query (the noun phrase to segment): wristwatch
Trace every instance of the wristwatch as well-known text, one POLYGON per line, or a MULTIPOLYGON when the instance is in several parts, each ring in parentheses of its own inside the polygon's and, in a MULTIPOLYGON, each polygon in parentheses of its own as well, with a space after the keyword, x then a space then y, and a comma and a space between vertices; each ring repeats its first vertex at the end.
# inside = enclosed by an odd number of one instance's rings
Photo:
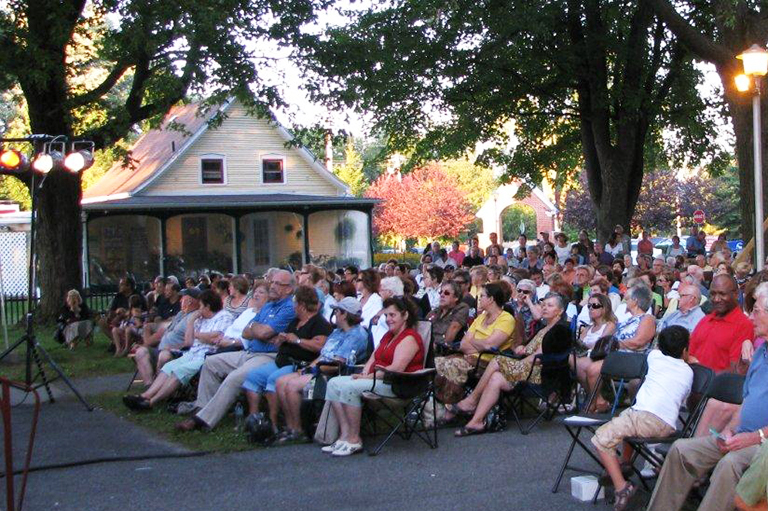
POLYGON ((297 336, 296 344, 301 344, 301 338, 298 338, 297 336))
POLYGON ((762 428, 757 430, 760 438, 760 443, 761 445, 765 443, 767 439, 765 434, 762 428))

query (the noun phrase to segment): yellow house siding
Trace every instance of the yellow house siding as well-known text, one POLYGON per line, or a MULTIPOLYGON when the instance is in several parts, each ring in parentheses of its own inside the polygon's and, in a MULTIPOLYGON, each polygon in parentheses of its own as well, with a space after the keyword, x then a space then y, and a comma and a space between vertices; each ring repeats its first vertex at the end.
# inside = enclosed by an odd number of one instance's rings
POLYGON ((161 176, 139 193, 146 195, 162 195, 198 192, 205 195, 248 193, 290 193, 316 195, 342 195, 342 191, 325 179, 302 158, 296 148, 286 146, 276 127, 266 120, 248 116, 244 108, 236 102, 227 111, 228 116, 218 128, 208 130, 178 159, 161 176), (224 155, 226 184, 202 185, 200 181, 200 156, 212 154, 224 155), (284 159, 284 184, 266 184, 262 183, 261 158, 266 156, 284 159))

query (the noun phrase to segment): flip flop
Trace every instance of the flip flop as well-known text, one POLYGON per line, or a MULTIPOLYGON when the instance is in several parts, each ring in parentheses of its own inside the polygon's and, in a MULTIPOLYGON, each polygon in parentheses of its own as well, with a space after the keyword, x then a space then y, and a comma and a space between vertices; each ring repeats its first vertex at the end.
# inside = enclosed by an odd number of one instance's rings
POLYGON ((454 435, 456 437, 464 437, 484 434, 486 431, 483 427, 483 429, 470 428, 465 426, 456 431, 454 435))

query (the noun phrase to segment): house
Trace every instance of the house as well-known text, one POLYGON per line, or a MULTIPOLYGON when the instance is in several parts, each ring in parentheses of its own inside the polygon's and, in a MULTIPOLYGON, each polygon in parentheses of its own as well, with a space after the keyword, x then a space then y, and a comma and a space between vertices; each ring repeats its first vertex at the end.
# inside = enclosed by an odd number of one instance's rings
POLYGON ((119 162, 83 193, 85 286, 115 283, 126 271, 142 282, 158 275, 193 275, 205 271, 261 274, 271 266, 296 266, 309 262, 333 268, 351 264, 367 267, 372 263, 371 216, 375 200, 350 197, 348 187, 305 148, 287 145, 294 137, 275 120, 253 117, 239 101, 233 99, 220 107, 223 119, 215 128, 209 121, 216 112, 199 115, 196 103, 172 108, 159 128, 145 133, 131 148, 132 167, 119 162))

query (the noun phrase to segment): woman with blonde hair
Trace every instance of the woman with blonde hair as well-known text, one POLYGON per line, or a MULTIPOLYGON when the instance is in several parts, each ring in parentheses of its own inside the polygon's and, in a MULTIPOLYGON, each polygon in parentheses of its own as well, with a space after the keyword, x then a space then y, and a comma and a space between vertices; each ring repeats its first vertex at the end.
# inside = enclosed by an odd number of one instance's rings
POLYGON ((80 294, 76 289, 71 289, 67 294, 64 305, 61 310, 57 320, 57 327, 55 333, 55 339, 60 343, 64 344, 70 349, 74 349, 76 342, 80 339, 84 339, 87 345, 92 344, 92 338, 93 324, 91 320, 91 311, 84 302, 80 294))

